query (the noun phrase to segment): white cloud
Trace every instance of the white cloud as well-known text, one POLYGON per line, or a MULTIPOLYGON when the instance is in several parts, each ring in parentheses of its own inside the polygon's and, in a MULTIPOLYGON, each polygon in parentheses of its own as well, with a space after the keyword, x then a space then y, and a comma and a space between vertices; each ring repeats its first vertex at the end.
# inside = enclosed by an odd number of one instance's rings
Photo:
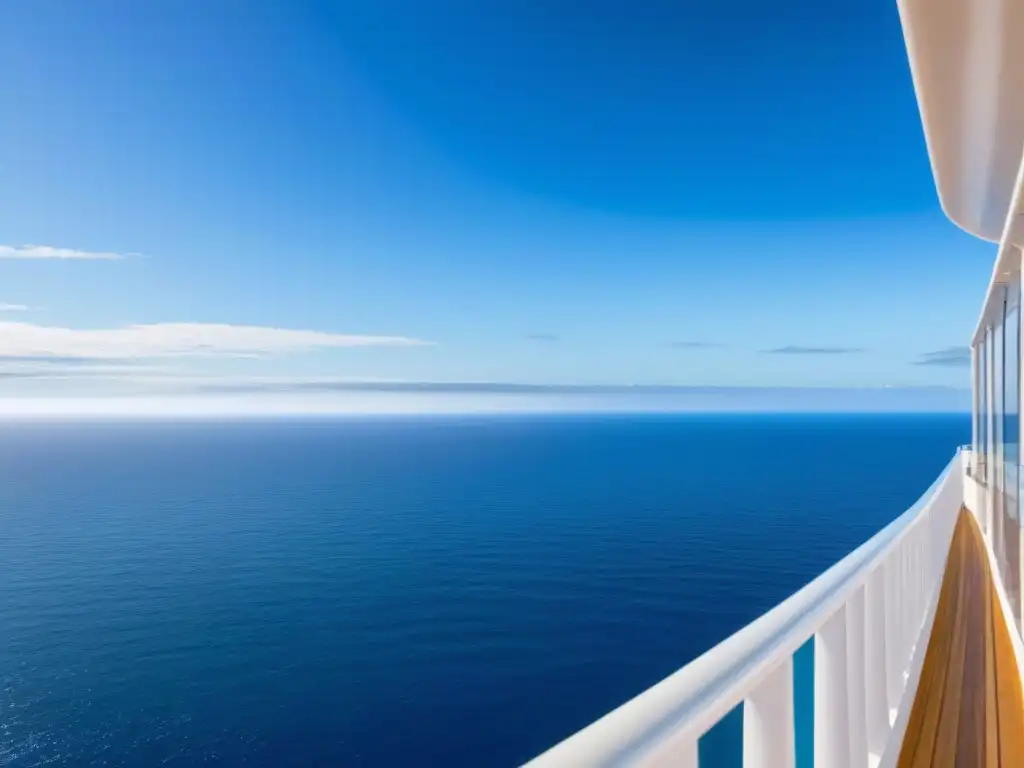
POLYGON ((62 260, 119 260, 141 254, 97 251, 86 251, 68 248, 29 244, 20 246, 0 245, 0 259, 33 260, 53 259, 62 260))
POLYGON ((421 346, 430 342, 402 336, 351 335, 308 330, 295 330, 269 327, 195 323, 165 323, 134 325, 110 329, 76 329, 15 322, 0 322, 0 357, 23 358, 55 357, 89 359, 117 359, 201 356, 236 356, 259 355, 330 348, 378 346, 421 346))
POLYGON ((24 304, 9 303, 0 303, 0 312, 17 312, 26 311, 30 308, 24 304))

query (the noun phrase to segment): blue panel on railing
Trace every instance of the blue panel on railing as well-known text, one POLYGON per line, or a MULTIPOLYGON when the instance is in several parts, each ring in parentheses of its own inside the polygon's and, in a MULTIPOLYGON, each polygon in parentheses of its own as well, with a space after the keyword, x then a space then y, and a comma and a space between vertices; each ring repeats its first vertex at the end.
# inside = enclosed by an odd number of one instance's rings
POLYGON ((743 716, 743 707, 742 702, 727 714, 699 740, 699 768, 742 768, 743 716))
POLYGON ((814 758, 814 638, 812 637, 794 653, 793 659, 794 681, 794 709, 796 768, 813 768, 814 758))

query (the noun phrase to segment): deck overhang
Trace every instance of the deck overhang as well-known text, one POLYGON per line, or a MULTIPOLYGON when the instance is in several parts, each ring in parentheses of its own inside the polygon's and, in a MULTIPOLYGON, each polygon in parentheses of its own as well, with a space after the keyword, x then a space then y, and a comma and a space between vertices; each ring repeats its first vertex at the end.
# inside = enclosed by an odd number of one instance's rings
MULTIPOLYGON (((1024 4, 1011 0, 897 0, 930 160, 942 208, 951 220, 972 235, 994 242, 1001 242, 1015 186, 1024 140, 1024 46, 1020 45, 1020 33, 1024 28, 1024 4)), ((1024 246, 1024 220, 1016 216, 1009 241, 1024 246)))
POLYGON ((972 235, 1000 244, 973 341, 977 344, 1002 307, 1003 286, 1021 278, 1021 249, 1024 244, 1024 164, 1024 46, 1020 46, 1020 32, 1024 31, 1024 4, 1010 0, 897 0, 936 188, 943 211, 954 223, 972 235))

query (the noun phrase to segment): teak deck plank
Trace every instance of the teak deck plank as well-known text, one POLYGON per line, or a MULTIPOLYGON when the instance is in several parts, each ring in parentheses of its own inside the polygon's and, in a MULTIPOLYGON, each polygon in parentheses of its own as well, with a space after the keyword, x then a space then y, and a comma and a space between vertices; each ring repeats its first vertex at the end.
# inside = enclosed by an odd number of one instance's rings
POLYGON ((973 514, 961 508, 951 546, 921 675, 898 762, 898 768, 922 768, 943 766, 997 768, 1024 765, 1024 691, 1018 671, 1008 621, 996 592, 984 541, 973 514))

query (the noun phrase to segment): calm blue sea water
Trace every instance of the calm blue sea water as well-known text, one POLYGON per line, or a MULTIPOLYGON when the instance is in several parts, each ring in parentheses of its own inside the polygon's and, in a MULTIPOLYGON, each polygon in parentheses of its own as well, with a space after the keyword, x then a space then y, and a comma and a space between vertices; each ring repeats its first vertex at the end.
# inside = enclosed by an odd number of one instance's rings
POLYGON ((4 424, 0 429, 0 765, 508 766, 524 760, 655 682, 794 591, 913 503, 971 432, 967 416, 730 416, 464 418, 273 422, 4 424))

